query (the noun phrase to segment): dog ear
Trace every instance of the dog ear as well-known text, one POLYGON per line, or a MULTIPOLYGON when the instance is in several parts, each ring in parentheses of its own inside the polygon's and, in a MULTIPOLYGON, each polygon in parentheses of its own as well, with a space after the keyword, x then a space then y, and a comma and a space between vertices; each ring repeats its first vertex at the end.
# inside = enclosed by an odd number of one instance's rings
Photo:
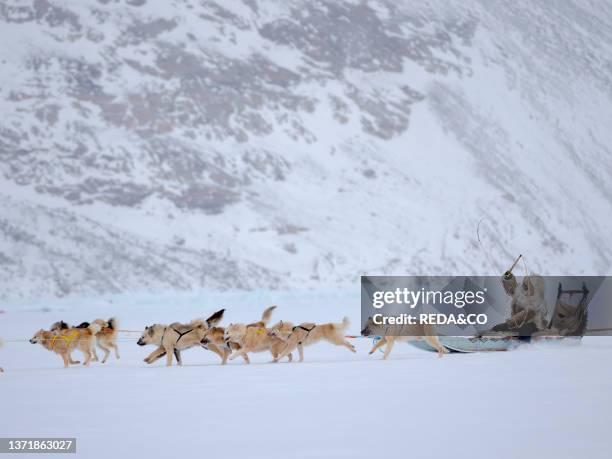
POLYGON ((209 328, 215 326, 222 320, 225 310, 226 309, 222 309, 214 313, 209 317, 205 321, 207 325, 209 328))

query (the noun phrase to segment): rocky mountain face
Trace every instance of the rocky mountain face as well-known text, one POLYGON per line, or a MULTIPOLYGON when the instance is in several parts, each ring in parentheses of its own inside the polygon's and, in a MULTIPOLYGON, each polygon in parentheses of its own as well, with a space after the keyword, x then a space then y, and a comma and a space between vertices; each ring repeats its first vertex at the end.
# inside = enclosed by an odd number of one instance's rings
POLYGON ((0 298, 101 294, 141 290, 296 288, 328 286, 356 287, 360 274, 491 274, 503 269, 519 253, 526 255, 526 269, 546 274, 610 274, 612 258, 612 109, 612 14, 600 1, 473 0, 440 4, 424 1, 306 1, 240 0, 218 1, 86 0, 78 1, 0 1, 0 298))

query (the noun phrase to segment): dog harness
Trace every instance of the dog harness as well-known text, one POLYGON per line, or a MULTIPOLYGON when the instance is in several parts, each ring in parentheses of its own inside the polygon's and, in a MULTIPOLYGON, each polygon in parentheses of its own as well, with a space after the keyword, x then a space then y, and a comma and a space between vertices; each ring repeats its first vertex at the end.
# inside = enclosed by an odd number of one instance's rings
POLYGON ((224 337, 224 343, 226 347, 227 347, 230 352, 232 351, 231 344, 230 345, 230 340, 229 338, 225 339, 224 337))
POLYGON ((179 335, 179 336, 175 344, 175 345, 178 344, 178 343, 182 337, 191 332, 195 330, 193 329, 191 329, 182 333, 173 328, 172 329, 173 331, 179 335))
POLYGON ((53 350, 56 340, 59 338, 65 341, 68 346, 70 346, 70 343, 80 334, 75 330, 69 335, 54 335, 51 341, 51 347, 53 350))
POLYGON ((300 325, 293 327, 292 332, 292 333, 296 332, 294 331, 299 328, 300 329, 306 331, 306 334, 303 339, 302 339, 297 343, 301 345, 304 340, 309 336, 310 332, 312 332, 316 326, 316 325, 309 329, 301 325, 300 325))

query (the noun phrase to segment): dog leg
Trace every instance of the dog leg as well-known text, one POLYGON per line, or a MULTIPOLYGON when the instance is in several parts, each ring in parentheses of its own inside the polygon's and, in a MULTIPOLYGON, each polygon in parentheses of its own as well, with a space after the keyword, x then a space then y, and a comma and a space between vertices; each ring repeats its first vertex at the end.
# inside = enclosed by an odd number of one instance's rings
POLYGON ((244 360, 246 364, 250 364, 250 360, 247 354, 245 353, 243 356, 243 360, 244 360))
POLYGON ((215 344, 209 343, 207 349, 213 352, 219 356, 222 360, 222 364, 226 363, 227 358, 226 353, 227 355, 227 349, 224 348, 223 350, 219 349, 215 344))
POLYGON ((301 343, 298 343, 297 348, 298 348, 299 358, 299 362, 303 362, 304 357, 303 346, 301 343))
POLYGON ((351 352, 356 353, 356 350, 354 346, 350 343, 346 341, 343 341, 340 345, 345 347, 349 349, 351 352))
MULTIPOLYGON (((246 351, 244 347, 239 350, 233 353, 229 358, 229 360, 233 360, 239 356, 246 357, 247 352, 246 351)), ((251 363, 249 362, 248 357, 244 359, 247 363, 251 363)))
POLYGON ((438 357, 442 357, 444 353, 448 353, 448 351, 440 342, 437 336, 424 336, 424 340, 431 346, 435 348, 438 352, 438 357))
POLYGON ((144 360, 147 364, 150 364, 167 354, 163 347, 160 346, 146 357, 144 360))
POLYGON ((394 343, 394 338, 392 337, 388 337, 386 346, 383 358, 383 360, 386 360, 388 357, 393 347, 394 343))
POLYGON ((174 350, 174 354, 177 361, 177 364, 180 366, 182 366, 182 362, 180 350, 176 348, 174 350))
POLYGON ((76 360, 73 360, 70 353, 69 355, 68 353, 69 363, 72 364, 80 364, 80 361, 76 360))
POLYGON ((116 343, 112 342, 113 343, 109 343, 109 346, 113 348, 114 348, 116 359, 120 359, 119 351, 118 349, 118 345, 116 343))
POLYGON ((291 352, 287 355, 287 357, 289 362, 292 362, 293 358, 293 356, 291 352))
POLYGON ((381 347, 387 342, 387 338, 385 337, 381 337, 381 339, 377 340, 374 345, 372 349, 369 352, 370 356, 372 354, 381 347))
POLYGON ((85 351, 82 351, 84 355, 84 360, 83 365, 85 366, 89 366, 92 357, 91 355, 91 351, 89 350, 85 351))
MULTIPOLYGON (((103 358, 101 363, 105 364, 107 360, 110 355, 110 349, 104 346, 99 342, 97 344, 99 348, 103 350, 105 354, 103 358)), ((97 361, 97 357, 96 359, 93 361, 97 361)))
MULTIPOLYGON (((91 352, 90 350, 91 354, 92 361, 97 362, 99 361, 99 358, 95 349, 95 347, 92 343, 91 352)), ((98 346, 101 347, 99 344, 98 342, 98 346)))
POLYGON ((165 348, 167 360, 166 358, 166 365, 167 367, 171 367, 172 365, 173 353, 174 349, 172 348, 169 349, 165 348))
POLYGON ((64 368, 68 368, 69 366, 70 358, 69 360, 69 355, 65 354, 61 354, 61 356, 63 360, 64 364, 64 368))

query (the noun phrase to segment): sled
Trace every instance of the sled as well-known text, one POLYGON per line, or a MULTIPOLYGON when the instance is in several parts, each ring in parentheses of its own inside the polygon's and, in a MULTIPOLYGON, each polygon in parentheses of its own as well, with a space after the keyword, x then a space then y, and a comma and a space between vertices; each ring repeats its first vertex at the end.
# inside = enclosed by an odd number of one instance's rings
MULTIPOLYGON (((495 352, 511 350, 517 346, 521 341, 513 336, 497 336, 475 337, 449 336, 440 336, 439 339, 442 345, 452 352, 464 353, 485 352, 495 352)), ((409 341, 408 343, 419 349, 432 352, 437 352, 437 350, 424 341, 409 341)))
MULTIPOLYGON (((419 340, 417 341, 409 341, 408 343, 417 348, 421 350, 432 352, 437 352, 437 350, 433 347, 428 344, 425 340, 419 340)), ((454 351, 448 348, 447 348, 450 352, 456 352, 454 351)))
POLYGON ((491 352, 508 351, 518 346, 521 341, 515 337, 511 336, 493 336, 473 337, 451 336, 444 336, 439 338, 443 345, 450 350, 463 353, 484 352, 491 352))

